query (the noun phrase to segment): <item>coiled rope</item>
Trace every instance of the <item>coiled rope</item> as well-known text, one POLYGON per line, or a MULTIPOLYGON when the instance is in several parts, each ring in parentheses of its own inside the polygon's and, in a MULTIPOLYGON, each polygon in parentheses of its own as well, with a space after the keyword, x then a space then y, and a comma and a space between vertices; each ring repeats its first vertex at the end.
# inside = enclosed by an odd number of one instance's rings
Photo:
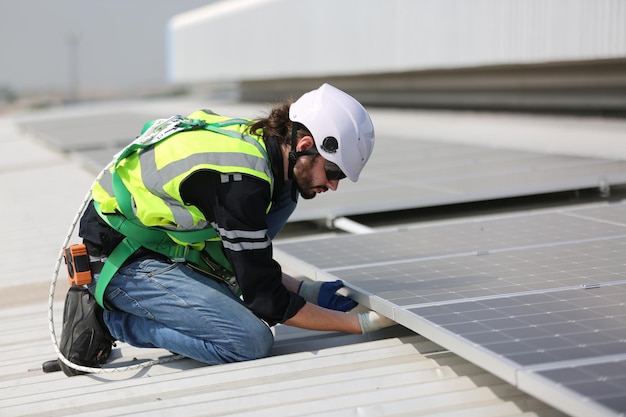
MULTIPOLYGON (((63 242, 62 246, 56 261, 51 282, 49 297, 48 310, 49 328, 52 342, 59 360, 69 367, 81 372, 92 373, 106 373, 123 372, 142 369, 155 365, 172 362, 183 358, 182 355, 175 354, 158 359, 152 360, 138 364, 126 366, 96 368, 83 366, 73 363, 67 358, 63 354, 60 350, 57 339, 54 322, 54 298, 59 271, 63 262, 63 255, 74 233, 75 229, 91 199, 91 190, 100 177, 114 164, 118 157, 126 148, 116 155, 99 174, 82 201, 81 205, 72 222, 63 242)), ((158 127, 159 123, 155 123, 133 142, 129 146, 136 143, 145 143, 153 137, 155 133, 158 133, 158 127)))

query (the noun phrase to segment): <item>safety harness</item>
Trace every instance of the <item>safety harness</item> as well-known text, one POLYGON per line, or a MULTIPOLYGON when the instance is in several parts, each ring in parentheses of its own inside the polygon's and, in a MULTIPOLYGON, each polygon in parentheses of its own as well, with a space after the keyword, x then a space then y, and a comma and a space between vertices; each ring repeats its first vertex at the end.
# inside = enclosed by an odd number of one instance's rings
POLYGON ((246 123, 244 119, 230 119, 214 123, 208 123, 204 120, 185 118, 181 116, 175 116, 169 119, 161 119, 147 124, 139 137, 117 155, 111 171, 114 195, 119 207, 119 213, 111 214, 103 213, 98 203, 94 200, 94 207, 103 220, 110 226, 125 237, 108 256, 101 270, 94 293, 94 297, 99 305, 105 308, 104 295, 107 286, 117 271, 136 251, 142 247, 165 256, 173 262, 183 262, 211 277, 233 286, 236 282, 230 265, 222 250, 221 239, 214 228, 189 231, 178 231, 143 225, 134 213, 131 194, 117 173, 117 168, 121 161, 130 155, 152 146, 179 132, 201 129, 240 138, 238 132, 222 128, 232 125, 246 123))

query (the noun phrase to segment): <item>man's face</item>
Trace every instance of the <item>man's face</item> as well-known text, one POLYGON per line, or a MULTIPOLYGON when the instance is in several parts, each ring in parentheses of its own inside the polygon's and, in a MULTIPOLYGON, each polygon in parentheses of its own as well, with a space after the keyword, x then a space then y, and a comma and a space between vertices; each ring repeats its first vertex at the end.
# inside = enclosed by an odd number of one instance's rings
POLYGON ((324 166, 325 159, 319 155, 307 155, 302 157, 298 158, 294 167, 294 178, 300 194, 305 199, 312 199, 319 193, 328 191, 329 189, 334 191, 338 188, 339 180, 328 180, 324 166))

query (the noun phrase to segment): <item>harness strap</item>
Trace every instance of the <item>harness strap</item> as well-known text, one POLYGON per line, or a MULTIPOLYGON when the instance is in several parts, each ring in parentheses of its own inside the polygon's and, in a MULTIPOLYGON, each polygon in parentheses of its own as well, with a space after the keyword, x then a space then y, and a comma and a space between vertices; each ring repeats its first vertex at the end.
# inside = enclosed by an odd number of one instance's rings
POLYGON ((117 245, 115 249, 111 252, 102 268, 94 293, 94 297, 96 301, 102 308, 107 309, 104 302, 104 293, 106 288, 116 272, 123 264, 138 248, 134 246, 128 238, 125 238, 121 243, 117 245))
POLYGON ((222 251, 222 244, 216 232, 213 228, 199 231, 181 232, 166 231, 162 229, 149 228, 141 224, 137 219, 131 220, 125 218, 121 215, 103 215, 97 202, 94 202, 94 206, 101 217, 114 229, 126 237, 110 254, 103 266, 94 292, 94 296, 99 305, 106 309, 104 302, 104 293, 108 285, 117 271, 136 251, 142 247, 163 255, 174 262, 182 262, 190 264, 194 267, 212 278, 229 283, 232 276, 232 267, 222 251), (190 237, 187 233, 204 240, 195 241, 204 243, 203 249, 196 249, 188 245, 176 244, 169 235, 174 235, 182 241, 190 237))
POLYGON ((222 245, 216 231, 212 228, 198 231, 178 232, 146 227, 137 220, 129 220, 120 215, 102 215, 98 209, 98 204, 94 201, 94 205, 103 219, 114 229, 132 241, 136 249, 143 247, 163 255, 175 262, 190 262, 201 268, 207 261, 203 258, 207 256, 230 271, 230 265, 222 250, 222 245), (191 243, 203 243, 204 247, 199 249, 193 248, 191 243), (171 238, 173 237, 188 244, 178 244, 171 238))

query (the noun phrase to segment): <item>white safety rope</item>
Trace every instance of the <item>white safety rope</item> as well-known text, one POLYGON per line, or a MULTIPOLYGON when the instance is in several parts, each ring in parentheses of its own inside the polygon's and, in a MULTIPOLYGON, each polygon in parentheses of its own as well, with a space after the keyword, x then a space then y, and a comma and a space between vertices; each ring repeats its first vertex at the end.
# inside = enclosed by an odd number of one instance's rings
MULTIPOLYGON (((68 246, 77 225, 91 199, 91 190, 98 180, 115 162, 117 158, 126 148, 116 155, 112 160, 101 172, 97 177, 84 198, 79 209, 72 222, 64 240, 55 265, 50 288, 48 308, 49 328, 53 345, 59 360, 69 367, 82 372, 91 373, 104 373, 123 372, 142 369, 148 367, 159 364, 167 363, 184 358, 176 354, 138 364, 126 366, 99 368, 88 367, 75 364, 69 361, 61 352, 57 340, 54 322, 54 298, 59 271, 63 260, 64 251, 68 246)), ((151 140, 161 131, 166 123, 159 123, 164 121, 159 119, 130 145, 137 143, 147 143, 151 140)), ((175 120, 178 116, 165 120, 165 122, 175 120)))

